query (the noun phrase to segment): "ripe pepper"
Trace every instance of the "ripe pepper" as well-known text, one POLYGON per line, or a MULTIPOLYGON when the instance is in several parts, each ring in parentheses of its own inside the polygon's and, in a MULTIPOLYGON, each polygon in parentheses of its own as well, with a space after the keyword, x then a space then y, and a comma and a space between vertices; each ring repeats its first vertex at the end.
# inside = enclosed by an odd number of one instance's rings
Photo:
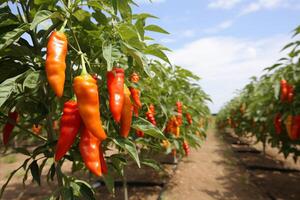
POLYGON ((68 44, 67 38, 63 32, 57 31, 53 31, 55 32, 52 32, 49 38, 47 46, 46 64, 45 66, 47 78, 50 85, 54 92, 55 92, 56 96, 61 97, 63 94, 65 78, 65 74, 66 64, 65 60, 67 53, 67 48, 68 44))
POLYGON ((130 96, 130 92, 126 85, 124 85, 124 102, 121 115, 121 124, 120 122, 121 129, 121 133, 120 133, 122 137, 128 137, 128 133, 129 135, 132 120, 133 110, 133 106, 131 102, 130 96))
POLYGON ((3 141, 4 145, 7 145, 9 140, 9 138, 15 126, 16 121, 17 123, 18 114, 15 110, 14 112, 9 112, 8 115, 8 120, 4 126, 3 129, 3 141))
POLYGON ((107 174, 108 172, 108 168, 106 162, 104 158, 104 156, 101 145, 100 144, 99 153, 100 157, 100 161, 102 172, 103 174, 107 174))
POLYGON ((143 107, 142 106, 140 99, 140 90, 136 88, 130 87, 130 92, 132 97, 134 101, 135 106, 139 108, 143 107))
POLYGON ((192 117, 190 113, 186 113, 186 116, 188 124, 190 124, 191 126, 192 122, 192 117))
POLYGON ((186 156, 188 156, 190 153, 190 149, 188 144, 187 141, 184 141, 183 144, 183 148, 186 156))
POLYGON ((293 86, 288 84, 287 87, 288 88, 287 91, 288 89, 287 102, 291 103, 293 101, 294 95, 294 87, 293 86))
POLYGON ((154 116, 156 114, 155 110, 155 106, 152 104, 150 104, 149 106, 149 110, 153 113, 154 116))
POLYGON ((283 79, 280 81, 281 95, 280 97, 282 102, 285 102, 286 101, 288 96, 288 92, 287 81, 284 79, 283 79))
POLYGON ((285 121, 286 128, 288 135, 291 139, 293 138, 292 133, 292 128, 293 120, 293 116, 291 115, 289 115, 285 121))
POLYGON ((153 113, 152 113, 149 109, 146 113, 147 120, 153 124, 155 127, 156 125, 156 121, 153 113))
POLYGON ((79 76, 75 77, 73 84, 74 91, 76 95, 77 99, 78 107, 80 115, 84 124, 89 131, 101 141, 106 139, 106 134, 102 127, 102 124, 100 116, 100 110, 98 90, 97 81, 90 75, 86 73, 83 73, 79 76))
POLYGON ((102 166, 101 165, 100 146, 101 143, 99 139, 92 134, 91 133, 86 127, 84 127, 81 136, 79 144, 79 147, 82 158, 87 168, 94 174, 98 176, 101 176, 103 172, 102 166))
POLYGON ((279 134, 282 132, 281 121, 281 114, 279 113, 277 113, 274 118, 274 124, 276 133, 279 134))
POLYGON ((169 148, 171 144, 170 143, 169 141, 165 139, 166 140, 162 140, 161 146, 165 148, 165 149, 169 148))
POLYGON ((295 115, 297 116, 293 116, 291 131, 290 139, 291 138, 293 140, 297 140, 299 138, 300 134, 300 115, 295 115))
POLYGON ((179 124, 180 127, 182 124, 182 102, 178 101, 176 102, 177 110, 177 114, 178 112, 177 116, 177 120, 179 124))
POLYGON ((61 159, 71 147, 74 142, 76 138, 76 136, 80 128, 81 124, 81 119, 76 101, 72 100, 69 100, 64 104, 63 113, 60 124, 60 133, 57 144, 56 149, 55 157, 55 161, 57 161, 61 159))
POLYGON ((136 130, 136 133, 137 137, 144 137, 144 132, 140 130, 136 130))
POLYGON ((132 73, 130 78, 131 82, 136 83, 140 82, 139 81, 139 75, 136 73, 134 72, 132 73))
POLYGON ((32 132, 38 135, 41 133, 42 127, 41 125, 36 125, 36 124, 32 126, 32 132))
POLYGON ((116 122, 120 122, 122 109, 124 101, 124 69, 120 68, 115 68, 111 71, 108 71, 107 74, 107 85, 109 96, 109 104, 112 115, 116 122))

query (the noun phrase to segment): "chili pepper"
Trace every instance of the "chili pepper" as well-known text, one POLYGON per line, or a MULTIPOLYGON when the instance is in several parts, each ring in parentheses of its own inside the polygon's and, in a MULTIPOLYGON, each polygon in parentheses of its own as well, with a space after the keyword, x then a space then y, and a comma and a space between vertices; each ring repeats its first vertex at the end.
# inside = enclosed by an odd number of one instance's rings
POLYGON ((115 68, 111 71, 108 71, 107 74, 107 85, 109 96, 109 102, 110 110, 114 119, 116 122, 120 122, 122 109, 124 101, 124 69, 120 68, 115 68))
POLYGON ((3 141, 4 145, 7 145, 9 141, 10 136, 15 126, 16 121, 17 123, 18 114, 15 110, 14 112, 9 112, 8 115, 8 120, 4 126, 3 129, 3 141))
POLYGON ((171 144, 170 143, 168 140, 162 140, 161 146, 165 148, 166 150, 169 146, 170 147, 171 144))
POLYGON ((137 137, 144 137, 144 132, 140 130, 136 130, 136 133, 137 137))
POLYGON ((297 116, 293 116, 291 131, 290 139, 293 140, 297 140, 299 138, 300 134, 300 115, 295 115, 297 116))
POLYGON ((292 133, 292 128, 293 120, 293 116, 291 115, 289 115, 285 121, 286 128, 288 135, 291 139, 293 138, 292 133))
POLYGON ((139 81, 139 75, 138 74, 134 72, 135 73, 132 73, 130 78, 131 82, 136 83, 140 82, 139 81))
POLYGON ((61 118, 60 127, 60 133, 56 147, 55 160, 56 161, 60 160, 67 152, 70 149, 76 138, 76 136, 80 128, 81 124, 81 119, 78 108, 77 102, 73 100, 70 100, 64 103, 63 111, 63 114, 61 118))
POLYGON ((40 125, 35 124, 35 125, 32 126, 32 132, 38 135, 41 133, 42 126, 40 125))
POLYGON ((282 132, 281 121, 281 115, 282 114, 278 113, 275 115, 274 122, 275 130, 277 134, 280 134, 282 132))
POLYGON ((149 106, 149 110, 153 113, 154 116, 156 114, 155 110, 155 106, 152 104, 150 104, 149 106))
POLYGON ((286 101, 288 94, 287 81, 284 79, 283 78, 280 82, 281 93, 281 97, 280 97, 282 102, 286 101))
POLYGON ((139 108, 135 105, 133 105, 133 112, 135 117, 138 117, 139 113, 139 108))
POLYGON ((104 156, 101 145, 100 145, 99 149, 100 161, 102 172, 103 174, 107 174, 108 172, 108 168, 104 158, 104 156))
POLYGON ((101 143, 99 139, 92 134, 91 133, 86 127, 84 127, 81 136, 80 140, 79 145, 80 152, 86 167, 94 174, 98 176, 101 176, 103 172, 101 164, 100 155, 100 145, 101 143))
POLYGON ((180 127, 182 124, 182 103, 179 101, 176 102, 177 110, 177 114, 178 112, 177 116, 177 120, 179 124, 180 127))
POLYGON ((65 61, 67 53, 67 48, 68 44, 67 38, 63 32, 57 31, 55 31, 51 33, 47 46, 47 50, 46 63, 45 67, 48 81, 56 96, 61 97, 63 94, 65 78, 65 73, 66 65, 65 61))
POLYGON ((143 106, 142 105, 140 99, 140 90, 136 88, 130 87, 130 92, 132 97, 134 101, 135 106, 139 108, 143 106))
POLYGON ((102 124, 100 116, 100 110, 98 90, 97 82, 89 74, 85 73, 81 75, 76 77, 75 78, 73 84, 74 91, 76 95, 79 112, 83 122, 87 129, 95 136, 101 141, 106 139, 106 134, 102 127, 102 124))
POLYGON ((186 116, 188 124, 190 124, 191 126, 192 122, 192 117, 190 113, 186 113, 186 116))
POLYGON ((150 122, 155 126, 156 126, 156 122, 155 118, 153 114, 149 109, 146 113, 146 116, 149 122, 150 122))
POLYGON ((183 148, 186 156, 188 156, 190 153, 190 149, 188 144, 187 141, 184 141, 183 144, 183 148))
POLYGON ((126 138, 128 135, 129 134, 132 120, 133 108, 133 106, 131 102, 130 96, 130 92, 126 85, 124 85, 124 104, 122 109, 121 118, 121 124, 120 122, 121 130, 121 136, 126 138))

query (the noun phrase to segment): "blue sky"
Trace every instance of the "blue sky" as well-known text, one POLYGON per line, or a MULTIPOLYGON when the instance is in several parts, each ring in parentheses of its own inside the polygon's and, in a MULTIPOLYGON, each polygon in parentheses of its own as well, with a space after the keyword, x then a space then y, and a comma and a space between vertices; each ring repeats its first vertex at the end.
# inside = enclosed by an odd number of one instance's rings
POLYGON ((270 65, 275 63, 280 57, 284 55, 280 50, 285 44, 291 40, 292 30, 299 25, 300 13, 300 0, 190 0, 186 1, 180 0, 152 0, 152 3, 146 0, 135 0, 139 3, 139 8, 134 8, 134 12, 147 12, 155 15, 161 19, 157 20, 150 20, 149 23, 153 23, 159 25, 168 31, 171 35, 151 34, 157 41, 165 45, 173 50, 169 55, 172 63, 182 66, 192 71, 202 77, 200 84, 211 97, 214 103, 210 105, 212 112, 217 112, 223 104, 233 97, 237 90, 243 88, 244 85, 249 82, 249 78, 254 75, 258 76, 262 74, 262 70, 270 65))

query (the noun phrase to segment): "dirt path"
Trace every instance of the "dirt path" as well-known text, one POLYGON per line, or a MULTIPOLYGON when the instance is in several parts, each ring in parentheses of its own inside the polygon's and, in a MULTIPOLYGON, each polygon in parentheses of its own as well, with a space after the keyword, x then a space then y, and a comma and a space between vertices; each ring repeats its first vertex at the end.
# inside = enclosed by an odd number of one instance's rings
POLYGON ((248 200, 270 199, 262 195, 264 193, 249 181, 248 173, 241 167, 237 165, 238 162, 234 156, 232 151, 229 145, 224 143, 222 139, 218 137, 214 131, 210 129, 207 140, 203 145, 202 148, 198 150, 192 150, 190 157, 183 159, 180 163, 174 175, 171 179, 166 189, 162 195, 162 200, 180 200, 184 199, 189 200, 236 200, 234 199, 243 200, 248 200))

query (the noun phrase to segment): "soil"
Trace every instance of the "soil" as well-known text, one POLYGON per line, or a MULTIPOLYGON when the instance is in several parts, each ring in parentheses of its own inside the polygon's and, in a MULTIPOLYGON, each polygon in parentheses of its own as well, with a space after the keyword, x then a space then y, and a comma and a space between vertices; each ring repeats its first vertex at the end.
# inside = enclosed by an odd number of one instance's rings
MULTIPOLYGON (((128 183, 128 195, 130 200, 180 200, 184 199, 189 200, 260 200, 264 199, 269 200, 293 200, 300 199, 300 191, 297 183, 300 183, 300 167, 299 162, 295 164, 291 158, 286 159, 275 150, 268 146, 265 153, 262 152, 262 146, 258 144, 254 144, 251 138, 238 139, 233 133, 217 133, 212 128, 207 135, 208 136, 202 147, 196 150, 191 150, 190 156, 180 160, 179 164, 175 165, 170 158, 161 156, 158 160, 164 161, 163 167, 165 172, 159 173, 148 167, 144 167, 140 169, 134 164, 130 164, 126 171, 128 183)), ((8 186, 4 194, 3 199, 37 200, 44 199, 50 195, 53 184, 47 184, 45 175, 42 178, 42 187, 32 182, 30 176, 24 189, 22 183, 23 173, 17 173, 8 186)), ((13 154, 0 156, 0 187, 4 184, 10 172, 21 164, 25 157, 21 155, 13 154)), ((97 199, 114 200, 119 200, 123 199, 123 192, 121 180, 117 180, 116 184, 115 195, 110 194, 99 179, 100 186, 95 188, 97 199)), ((65 164, 62 171, 70 171, 70 164, 65 164)), ((46 168, 51 166, 46 164, 46 168)))

